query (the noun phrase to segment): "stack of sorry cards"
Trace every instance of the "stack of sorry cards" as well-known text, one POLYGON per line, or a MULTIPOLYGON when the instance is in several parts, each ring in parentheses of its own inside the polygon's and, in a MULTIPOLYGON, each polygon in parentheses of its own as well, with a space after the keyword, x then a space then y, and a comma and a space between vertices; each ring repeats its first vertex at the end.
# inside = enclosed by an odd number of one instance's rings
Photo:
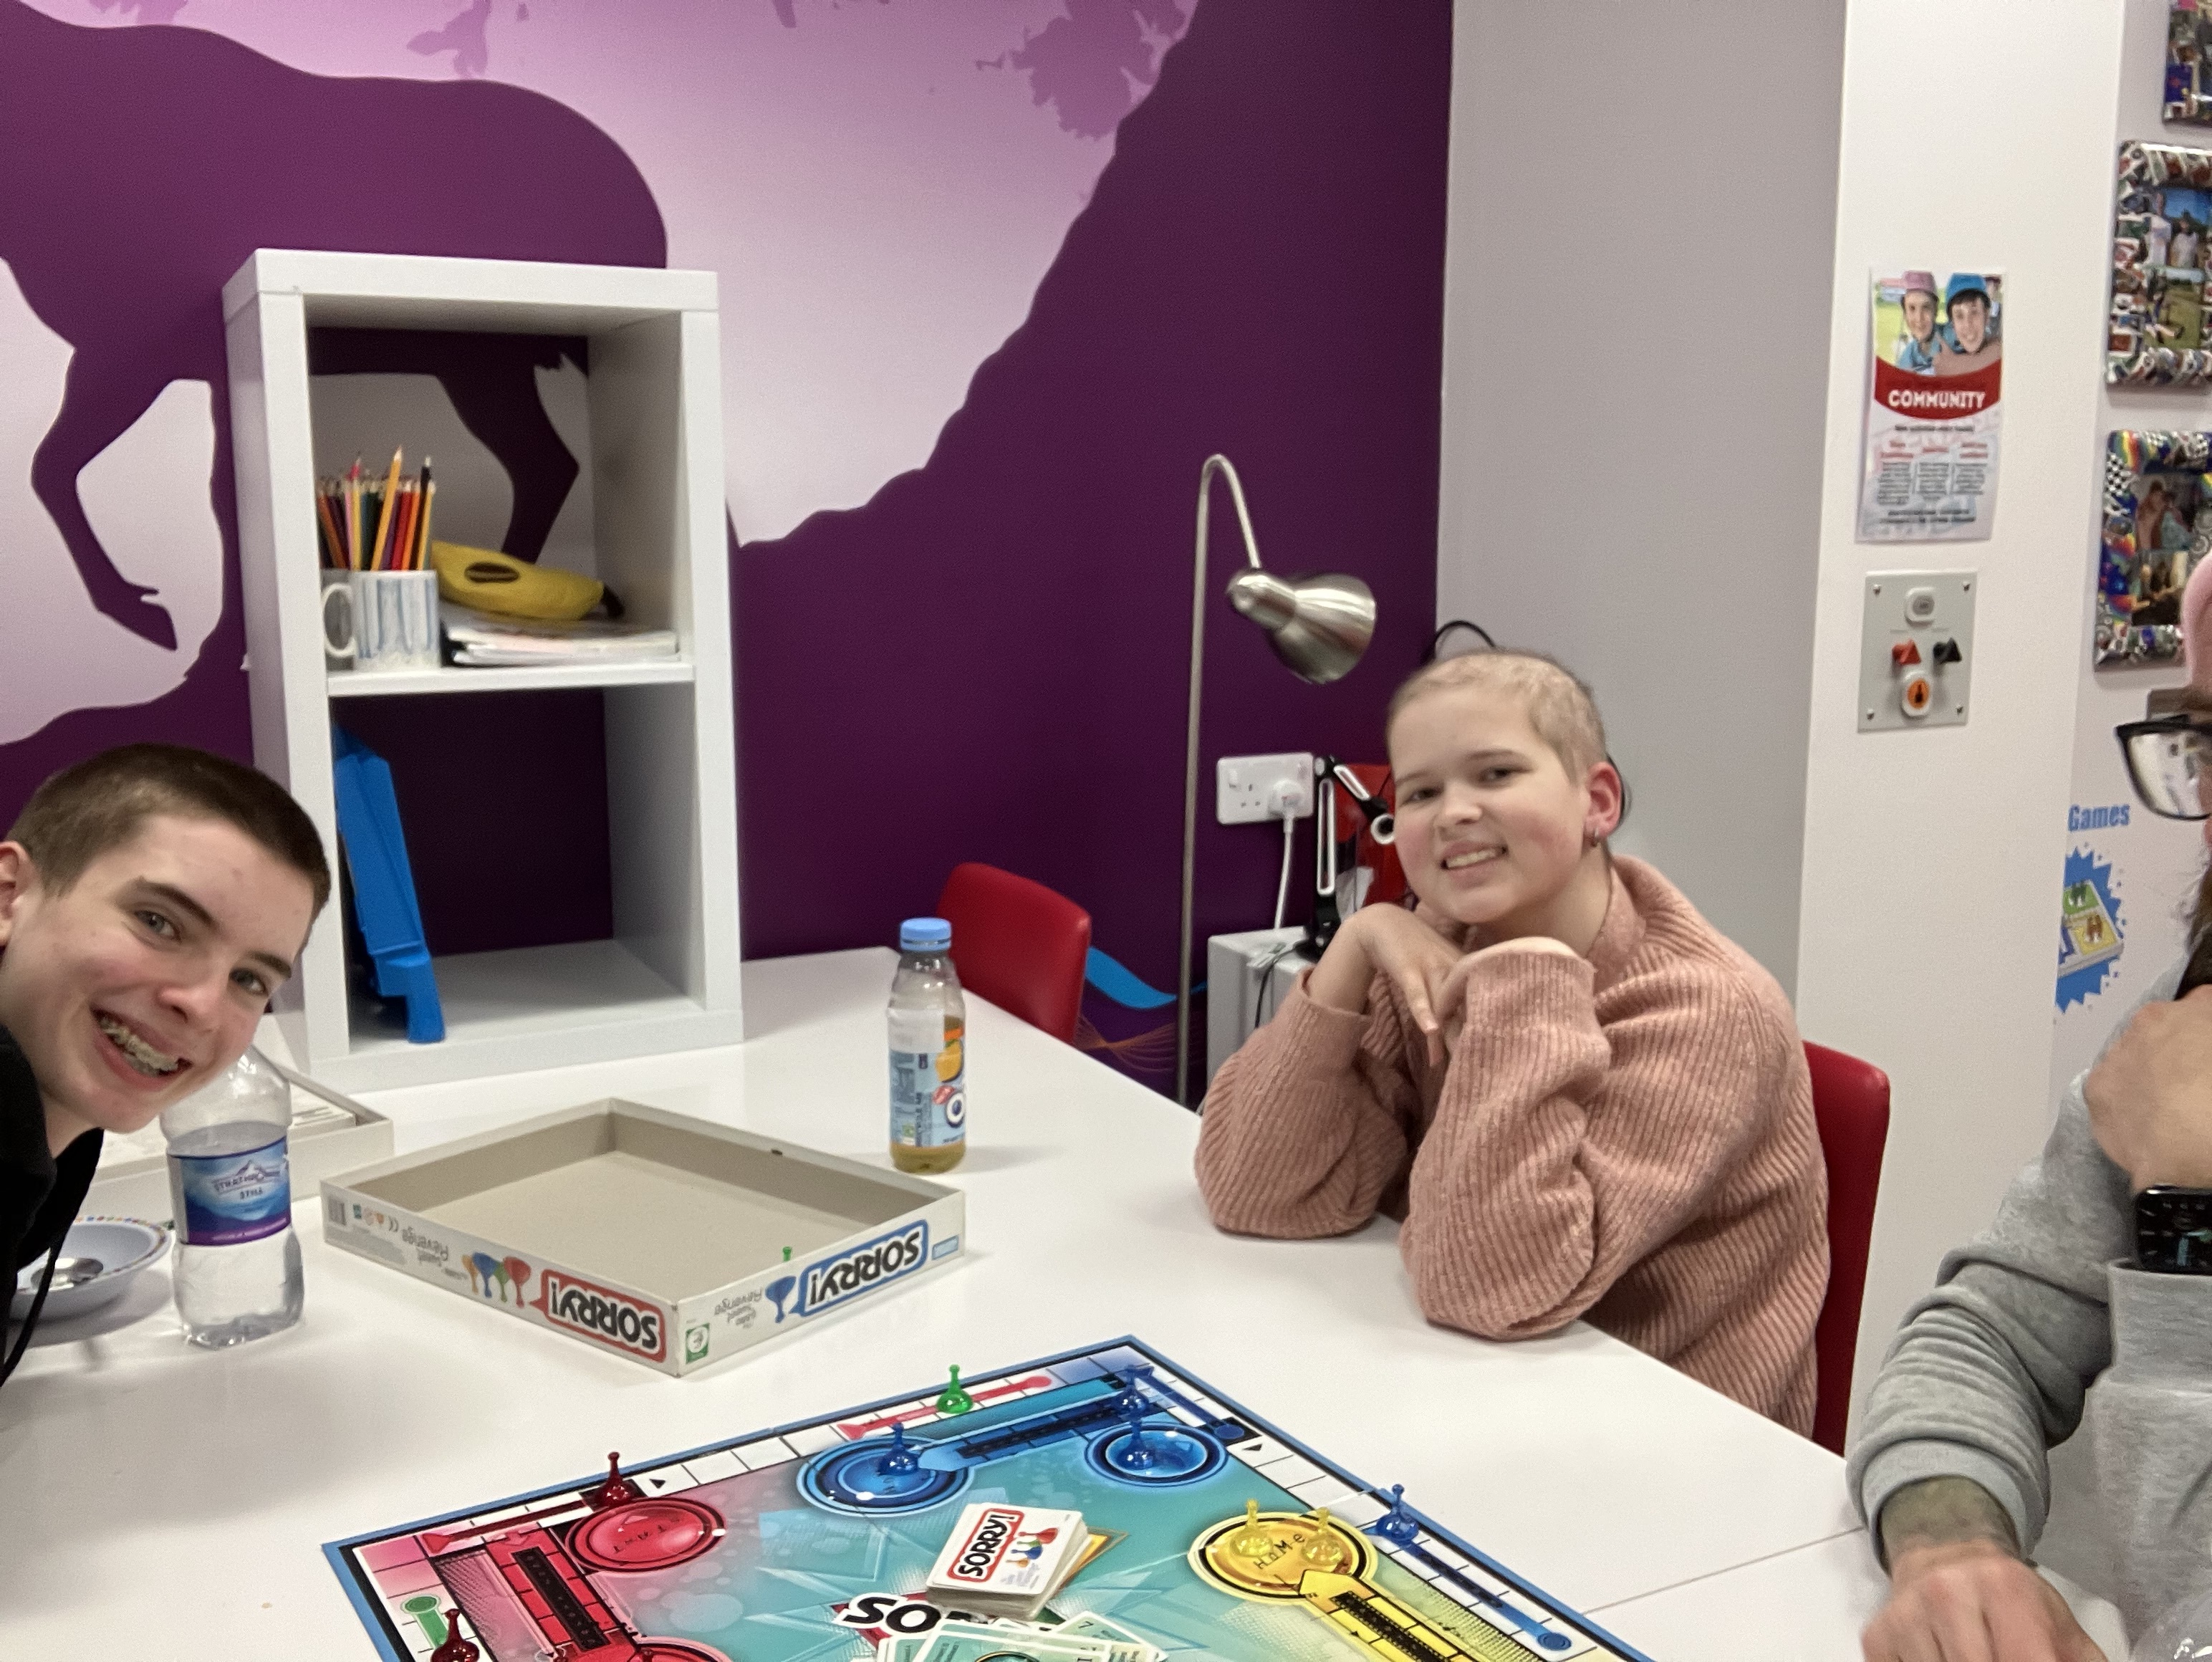
POLYGON ((1082 1613, 1051 1628, 1005 1619, 984 1624, 948 1618, 923 1635, 889 1637, 876 1648, 876 1662, 972 1662, 1016 1656, 1036 1659, 1036 1662, 1164 1662, 1166 1653, 1119 1624, 1100 1616, 1082 1613))
POLYGON ((968 1505, 931 1568, 927 1585, 929 1598, 940 1605, 988 1616, 1032 1619, 1079 1562, 1091 1537, 1079 1512, 1018 1506, 1009 1501, 968 1505))

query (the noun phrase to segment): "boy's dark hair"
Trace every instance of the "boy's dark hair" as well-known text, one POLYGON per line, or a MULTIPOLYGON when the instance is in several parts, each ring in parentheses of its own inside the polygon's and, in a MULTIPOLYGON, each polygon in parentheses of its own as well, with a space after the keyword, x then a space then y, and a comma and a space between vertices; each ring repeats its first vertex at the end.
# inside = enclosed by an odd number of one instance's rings
POLYGON ((311 882, 318 916, 329 898, 331 875, 320 838, 308 816, 283 788, 258 770, 186 746, 142 743, 112 748, 47 777, 27 802, 7 836, 29 851, 43 887, 64 892, 104 853, 133 838, 147 818, 161 813, 228 822, 311 882))

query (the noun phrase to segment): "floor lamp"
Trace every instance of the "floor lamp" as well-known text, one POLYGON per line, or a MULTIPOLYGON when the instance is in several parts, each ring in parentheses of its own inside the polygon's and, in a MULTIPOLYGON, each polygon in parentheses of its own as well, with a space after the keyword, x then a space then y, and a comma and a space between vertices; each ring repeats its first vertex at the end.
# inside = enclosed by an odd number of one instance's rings
POLYGON ((1199 737, 1210 496, 1217 472, 1228 482, 1249 563, 1229 581, 1225 594, 1233 608, 1265 630, 1279 659, 1298 677, 1316 685, 1334 681, 1358 663, 1372 636, 1376 611, 1371 590, 1358 578, 1334 572, 1285 579, 1262 569, 1241 482, 1230 460, 1216 453, 1202 466, 1197 502, 1182 843, 1176 1058, 1176 1097, 1179 1105, 1189 1105, 1188 1077, 1195 838, 1199 775, 1199 737))

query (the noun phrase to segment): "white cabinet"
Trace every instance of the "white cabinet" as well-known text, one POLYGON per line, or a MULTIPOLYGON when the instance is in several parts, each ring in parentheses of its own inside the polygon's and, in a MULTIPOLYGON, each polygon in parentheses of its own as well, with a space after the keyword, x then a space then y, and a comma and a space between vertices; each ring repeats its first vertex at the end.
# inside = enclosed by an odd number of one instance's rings
POLYGON ((613 928, 610 940, 440 957, 435 965, 447 1032, 443 1042, 417 1046, 349 1002, 337 903, 319 920, 276 1014, 301 1068, 350 1092, 732 1043, 742 1038, 733 724, 715 275, 712 272, 262 249, 224 287, 255 761, 301 801, 337 855, 331 728, 334 701, 459 691, 482 697, 550 686, 599 688, 604 699, 613 928), (308 329, 331 326, 586 337, 592 551, 598 574, 623 596, 631 619, 676 630, 683 649, 675 663, 361 673, 325 667, 320 635, 308 329))

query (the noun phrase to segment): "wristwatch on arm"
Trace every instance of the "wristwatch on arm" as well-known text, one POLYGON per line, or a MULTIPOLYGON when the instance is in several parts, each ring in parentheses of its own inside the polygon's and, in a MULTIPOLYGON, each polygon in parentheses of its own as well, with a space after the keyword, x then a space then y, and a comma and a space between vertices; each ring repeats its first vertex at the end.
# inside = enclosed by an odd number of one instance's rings
POLYGON ((2155 1185, 2135 1196, 2135 1263, 2140 1270, 2166 1274, 2212 1275, 2212 1189, 2155 1185))

